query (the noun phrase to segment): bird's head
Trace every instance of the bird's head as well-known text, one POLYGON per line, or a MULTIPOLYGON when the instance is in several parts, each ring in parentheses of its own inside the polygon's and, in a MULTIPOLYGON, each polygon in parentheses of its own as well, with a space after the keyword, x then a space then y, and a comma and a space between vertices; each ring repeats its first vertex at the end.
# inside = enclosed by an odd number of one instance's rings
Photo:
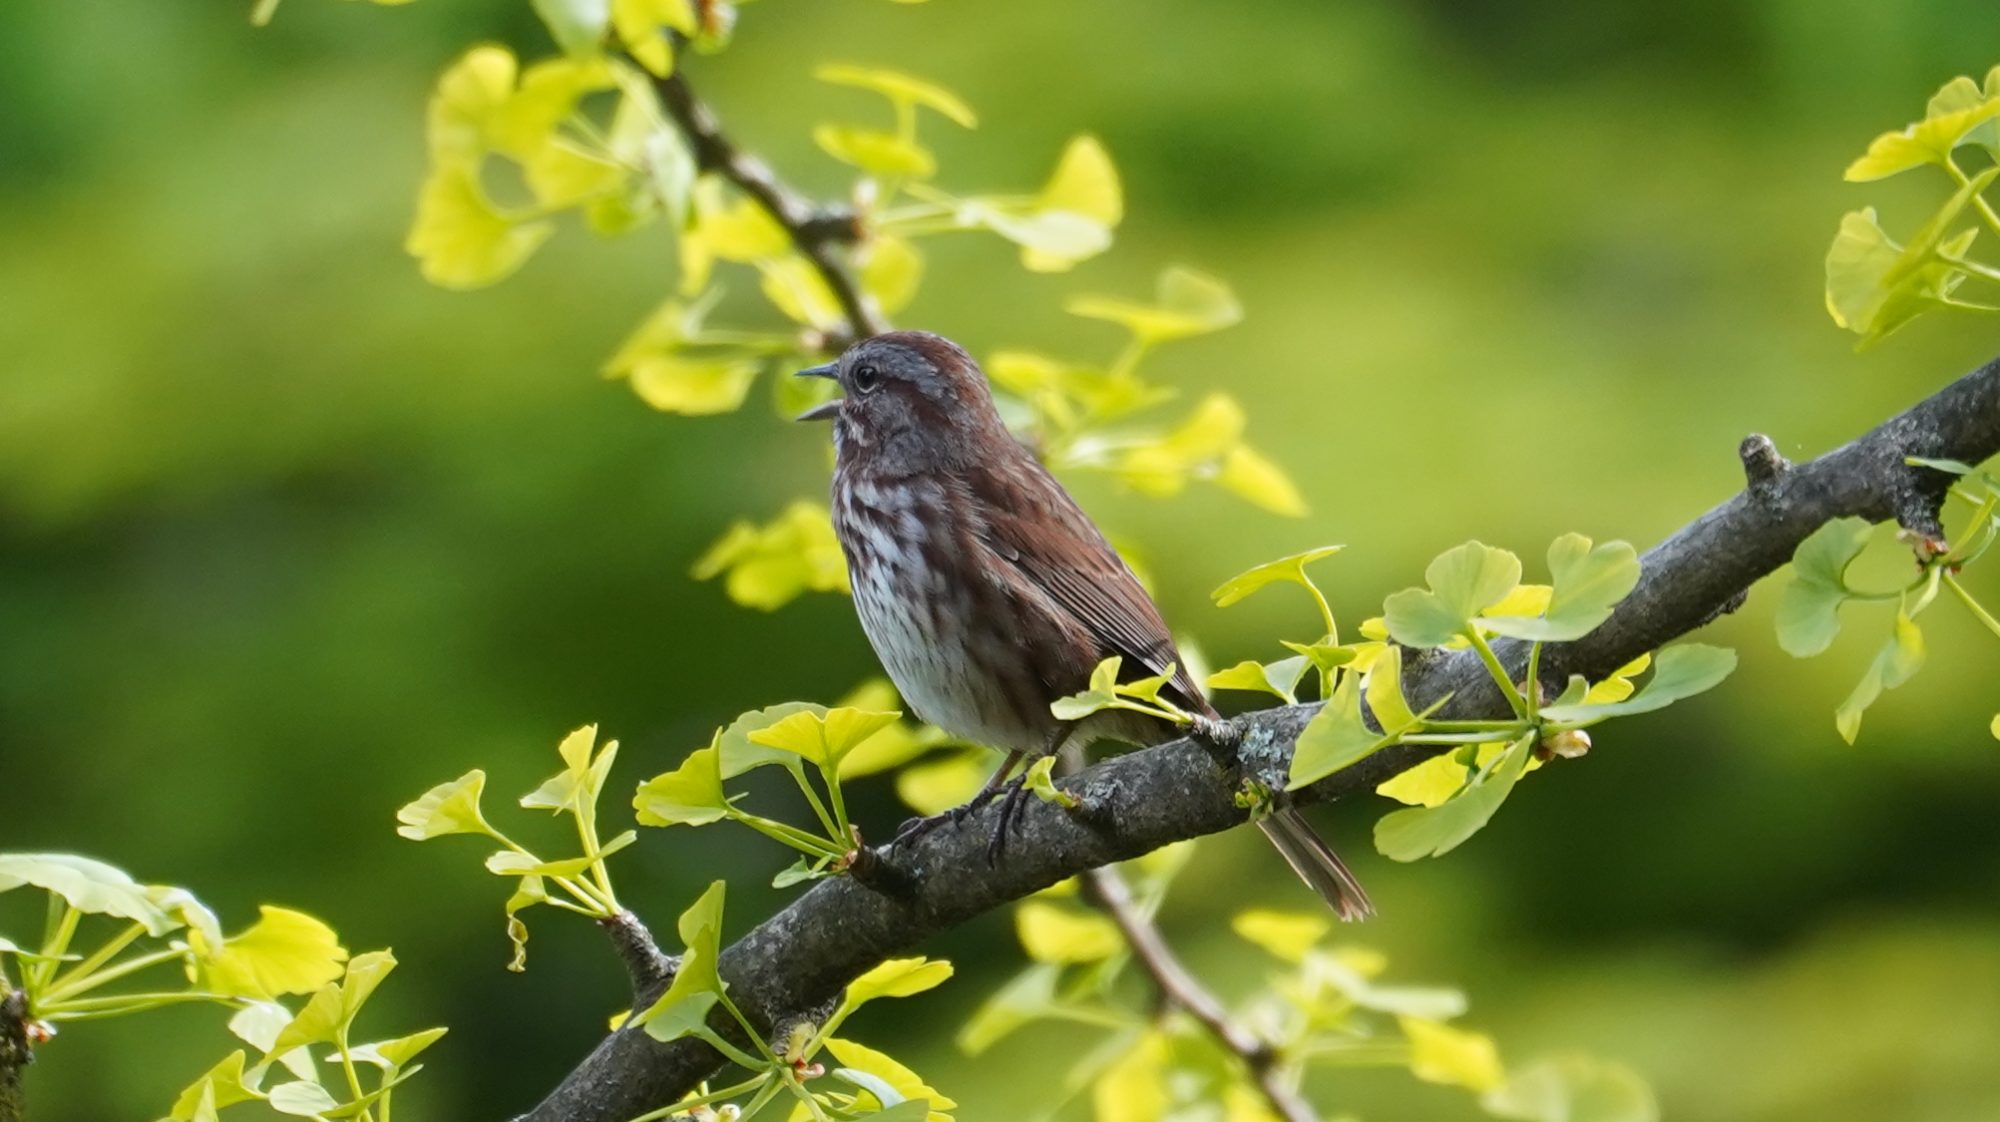
POLYGON ((798 376, 825 377, 839 382, 843 396, 804 413, 799 420, 834 420, 836 443, 843 455, 866 448, 910 463, 912 469, 974 453, 983 439, 1004 432, 981 369, 965 350, 949 340, 927 332, 906 331, 873 336, 851 345, 837 361, 799 371, 798 376))

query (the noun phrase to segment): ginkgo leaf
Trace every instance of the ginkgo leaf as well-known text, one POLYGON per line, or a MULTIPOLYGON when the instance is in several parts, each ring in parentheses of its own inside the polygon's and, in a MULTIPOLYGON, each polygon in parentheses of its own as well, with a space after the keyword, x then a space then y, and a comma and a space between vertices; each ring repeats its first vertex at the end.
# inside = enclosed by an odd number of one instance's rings
POLYGON ((181 921, 160 905, 154 894, 121 870, 101 861, 69 854, 0 854, 0 894, 28 884, 44 889, 83 913, 108 915, 140 923, 154 937, 162 936, 181 926, 181 921))
POLYGON ((813 141, 824 152, 835 159, 876 175, 905 176, 916 179, 927 179, 934 175, 937 168, 935 156, 925 147, 914 140, 894 133, 860 126, 821 124, 813 129, 813 141))
POLYGON ((900 712, 870 712, 846 708, 821 711, 805 710, 791 714, 772 724, 748 733, 749 742, 790 752, 824 768, 837 769, 842 757, 873 735, 896 722, 901 716, 900 712))
POLYGON ((1079 215, 1107 228, 1117 227, 1123 216, 1122 190, 1115 167, 1101 143, 1096 137, 1085 134, 1072 138, 1065 148, 1054 171, 1037 196, 1036 209, 1043 212, 1064 212, 1079 215))
POLYGON ((1908 681, 1924 665, 1926 650, 1922 633, 1911 617, 1907 601, 1899 608, 1890 638, 1885 642, 1861 679, 1836 710, 1836 729, 1847 743, 1853 744, 1857 738, 1864 711, 1886 690, 1896 688, 1908 681))
POLYGON ((610 21, 629 54, 655 76, 663 78, 671 75, 674 63, 672 47, 665 33, 669 28, 687 36, 696 35, 700 29, 691 0, 611 0, 610 21))
POLYGON ((1496 1046, 1490 1036, 1459 1029, 1437 1021, 1407 1015, 1398 1018, 1399 1025, 1410 1046, 1409 1070, 1418 1078, 1427 1082, 1461 1086, 1476 1092, 1484 1092, 1500 1085, 1505 1077, 1496 1046))
POLYGON ((359 1062, 366 1062, 390 1071, 400 1069, 447 1034, 448 1028, 436 1027, 393 1039, 357 1045, 350 1048, 350 1057, 359 1062))
POLYGON ((520 803, 524 808, 562 810, 582 805, 594 805, 601 792, 604 779, 616 758, 617 741, 607 742, 600 753, 596 748, 597 726, 592 724, 574 730, 558 745, 558 753, 565 765, 564 770, 521 799, 520 803))
POLYGON ((727 799, 723 789, 718 746, 713 742, 708 746, 692 752, 676 770, 655 777, 640 786, 633 801, 637 820, 641 825, 661 827, 676 825, 704 825, 727 817, 727 799))
POLYGON ((1073 808, 1080 804, 1078 798, 1055 786, 1052 773, 1056 760, 1055 756, 1043 756, 1030 765, 1023 775, 1022 782, 1024 787, 1043 801, 1067 808, 1073 808))
POLYGON ((869 970, 847 985, 841 1008, 850 1011, 875 999, 906 997, 932 989, 951 977, 955 970, 950 962, 919 957, 888 959, 869 970))
POLYGON ((1826 522, 1804 540, 1794 553, 1791 577, 1782 590, 1775 618, 1779 646, 1796 657, 1808 657, 1826 650, 1839 631, 1839 609, 1853 594, 1846 582, 1846 571, 1868 544, 1873 526, 1863 518, 1845 517, 1826 522))
POLYGON ((1148 305, 1108 296, 1077 296, 1064 305, 1071 314, 1122 324, 1145 343, 1157 343, 1220 330, 1241 321, 1242 309, 1232 291, 1218 279, 1178 265, 1167 269, 1159 278, 1155 304, 1148 305))
POLYGON ((1231 928, 1237 935, 1285 961, 1302 962, 1309 951, 1332 930, 1332 924, 1323 914, 1315 913, 1283 912, 1259 908, 1239 913, 1231 919, 1231 928))
POLYGON ((1480 1100, 1482 1108, 1496 1117, 1527 1122, 1660 1122, 1659 1104, 1643 1079, 1626 1067, 1591 1057, 1565 1056, 1535 1064, 1511 1074, 1505 1082, 1487 1091, 1480 1100))
POLYGON ((485 779, 484 770, 474 769, 458 779, 439 785, 397 811, 398 835, 414 840, 422 840, 454 834, 470 833, 491 835, 493 831, 483 818, 480 805, 485 779))
POLYGON ((1378 851, 1396 861, 1411 861, 1448 853, 1483 828, 1511 792, 1526 767, 1534 737, 1528 735, 1515 742, 1484 777, 1437 807, 1411 807, 1391 812, 1378 821, 1373 835, 1378 851))
POLYGON ((686 949, 673 980, 662 996, 634 1019, 651 1036, 664 1042, 706 1032, 706 1015, 720 999, 724 984, 717 972, 720 950, 720 927, 726 885, 717 880, 680 916, 676 926, 686 949))
POLYGON ((992 993, 959 1029, 953 1040, 962 1053, 976 1057, 1017 1029, 1053 1012, 1057 1006, 1056 989, 1063 968, 1057 964, 1038 963, 1029 967, 992 993))
MULTIPOLYGON (((926 1101, 931 1109, 915 1116, 922 1119, 926 1114, 931 1122, 950 1122, 950 1115, 943 1113, 959 1105, 929 1085, 913 1071, 887 1054, 839 1037, 829 1037, 826 1042, 827 1049, 847 1072, 863 1073, 884 1086, 896 1101, 887 1101, 871 1086, 870 1091, 875 1094, 881 1106, 893 1106, 900 1102, 926 1101)), ((868 1085, 851 1079, 858 1085, 868 1085)))
POLYGON ((272 1087, 265 1101, 274 1111, 295 1116, 318 1118, 337 1108, 340 1103, 320 1084, 300 1080, 285 1083, 272 1087))
POLYGON ((936 761, 923 761, 904 768, 896 774, 895 783, 898 798, 919 814, 932 815, 962 804, 979 790, 994 768, 987 753, 958 752, 936 761))
POLYGON ((1365 697, 1379 727, 1371 727, 1362 716, 1364 689, 1356 672, 1344 673, 1327 703, 1316 713, 1297 739, 1288 776, 1288 787, 1295 788, 1308 785, 1368 757, 1420 723, 1420 716, 1412 711, 1402 694, 1400 680, 1400 650, 1390 647, 1367 674, 1365 697))
POLYGON ((1205 683, 1208 688, 1265 692, 1289 704, 1296 704, 1296 687, 1308 666, 1308 660, 1303 656, 1295 656, 1266 664, 1248 660, 1209 675, 1205 683))
POLYGON ((206 1119, 214 1120, 216 1110, 260 1097, 247 1086, 245 1073, 246 1055, 240 1048, 233 1051, 180 1093, 167 1115, 170 1122, 196 1122, 206 1109, 206 1119))
POLYGON ((1734 650, 1701 644, 1682 644, 1664 649, 1658 653, 1652 674, 1643 687, 1626 700, 1599 704, 1584 702, 1543 707, 1541 714, 1543 721, 1566 724, 1592 724, 1607 718, 1650 712, 1712 688, 1728 676, 1738 664, 1734 650))
POLYGON ((488 199, 471 169, 452 164, 435 168, 420 193, 416 217, 404 244, 407 252, 418 258, 424 277, 432 283, 446 288, 469 289, 494 284, 515 272, 554 231, 553 225, 543 220, 509 217, 488 199))
POLYGON ((284 994, 309 994, 340 977, 347 953, 330 927, 311 916, 293 910, 265 905, 260 908, 260 919, 248 929, 225 940, 221 947, 205 948, 201 936, 193 939, 201 972, 208 990, 239 997, 269 999, 284 994))
POLYGON ((737 603, 762 610, 774 610, 806 591, 850 591, 845 560, 825 506, 802 501, 790 505, 778 518, 762 526, 739 521, 691 567, 695 579, 704 581, 724 574, 726 594, 737 603))
POLYGON ((1106 1067, 1092 1085, 1093 1116, 1099 1122, 1165 1122, 1169 1117, 1173 1100, 1170 1089, 1172 1045, 1160 1029, 1148 1029, 1137 1036, 1124 1054, 1106 1067))
POLYGON ((1964 256, 1978 232, 1976 227, 1948 237, 1964 209, 2000 175, 2000 168, 1989 168, 1966 181, 1911 238, 1906 246, 1896 244, 1879 225, 1872 207, 1845 215, 1826 259, 1826 307, 1836 323, 1862 336, 1863 345, 1881 340, 1950 295, 1966 274, 1949 262, 1964 256))
POLYGON ((1291 583, 1310 588, 1312 583, 1305 573, 1305 567, 1313 562, 1332 556, 1344 549, 1344 545, 1326 545, 1254 566, 1228 579, 1210 594, 1217 607, 1228 607, 1275 583, 1291 583))
POLYGON ((1983 124, 2000 115, 2000 99, 1982 98, 1973 104, 1950 108, 1956 99, 1941 99, 1952 87, 1948 86, 1932 102, 1931 113, 1924 119, 1899 130, 1879 135, 1870 145, 1866 153, 1847 168, 1844 177, 1853 183, 1879 179, 1928 164, 1948 164, 1951 152, 1983 124))
POLYGON ((1466 633, 1483 611, 1509 594, 1518 585, 1522 567, 1513 553, 1472 541, 1445 552, 1432 561, 1426 571, 1427 589, 1407 589, 1393 594, 1384 601, 1384 620, 1389 633, 1398 643, 1419 648, 1438 647, 1466 633))
POLYGON ((1308 512, 1308 507, 1297 487, 1284 471, 1250 446, 1240 444, 1225 452, 1215 479, 1216 484, 1263 509, 1285 517, 1304 517, 1308 512))
POLYGON ((893 70, 827 63, 814 69, 814 77, 824 82, 874 91, 898 105, 921 106, 932 110, 964 128, 976 127, 976 116, 970 107, 956 95, 940 86, 893 70))
POLYGON ((1082 911, 1032 899, 1021 903, 1015 910, 1016 933, 1029 957, 1037 961, 1070 964, 1097 961, 1123 951, 1125 943, 1115 924, 1100 913, 1082 911))
POLYGON ((1553 642, 1569 641, 1582 637, 1608 619, 1614 607, 1636 586, 1641 572, 1637 552, 1629 543, 1615 541, 1593 546, 1590 538, 1572 532, 1556 539, 1547 553, 1552 585, 1545 611, 1533 616, 1488 613, 1477 622, 1480 627, 1496 634, 1526 640, 1553 642))

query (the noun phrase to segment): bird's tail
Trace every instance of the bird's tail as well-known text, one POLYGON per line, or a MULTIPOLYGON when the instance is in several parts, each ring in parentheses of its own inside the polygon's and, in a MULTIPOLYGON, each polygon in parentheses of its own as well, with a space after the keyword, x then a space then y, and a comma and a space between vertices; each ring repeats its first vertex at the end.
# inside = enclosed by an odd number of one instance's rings
POLYGON ((1283 807, 1256 821, 1259 828, 1302 880, 1325 900, 1343 922, 1361 921, 1374 914, 1374 908, 1366 893, 1352 872, 1295 808, 1283 807))

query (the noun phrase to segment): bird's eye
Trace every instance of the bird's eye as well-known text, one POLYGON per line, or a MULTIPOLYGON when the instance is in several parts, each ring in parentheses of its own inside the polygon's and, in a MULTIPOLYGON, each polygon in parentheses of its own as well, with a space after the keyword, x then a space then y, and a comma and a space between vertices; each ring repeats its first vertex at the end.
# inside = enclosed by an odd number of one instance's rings
POLYGON ((851 377, 855 388, 862 393, 872 392, 880 382, 880 375, 878 369, 873 365, 864 363, 855 367, 851 377))

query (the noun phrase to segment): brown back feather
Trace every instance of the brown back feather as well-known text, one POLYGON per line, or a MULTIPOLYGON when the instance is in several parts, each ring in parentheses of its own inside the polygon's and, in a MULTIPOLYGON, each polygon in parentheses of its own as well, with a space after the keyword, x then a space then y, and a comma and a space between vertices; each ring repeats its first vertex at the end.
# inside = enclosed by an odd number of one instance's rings
POLYGON ((986 518, 980 538, 996 556, 1086 630, 1099 645, 1099 658, 1117 655, 1125 659, 1127 679, 1162 673, 1174 666, 1167 695, 1184 707, 1207 715, 1214 712, 1186 670, 1160 612, 1132 572, 1098 528, 1045 468, 1011 437, 1004 437, 1009 448, 992 448, 976 478, 968 481, 986 518))

